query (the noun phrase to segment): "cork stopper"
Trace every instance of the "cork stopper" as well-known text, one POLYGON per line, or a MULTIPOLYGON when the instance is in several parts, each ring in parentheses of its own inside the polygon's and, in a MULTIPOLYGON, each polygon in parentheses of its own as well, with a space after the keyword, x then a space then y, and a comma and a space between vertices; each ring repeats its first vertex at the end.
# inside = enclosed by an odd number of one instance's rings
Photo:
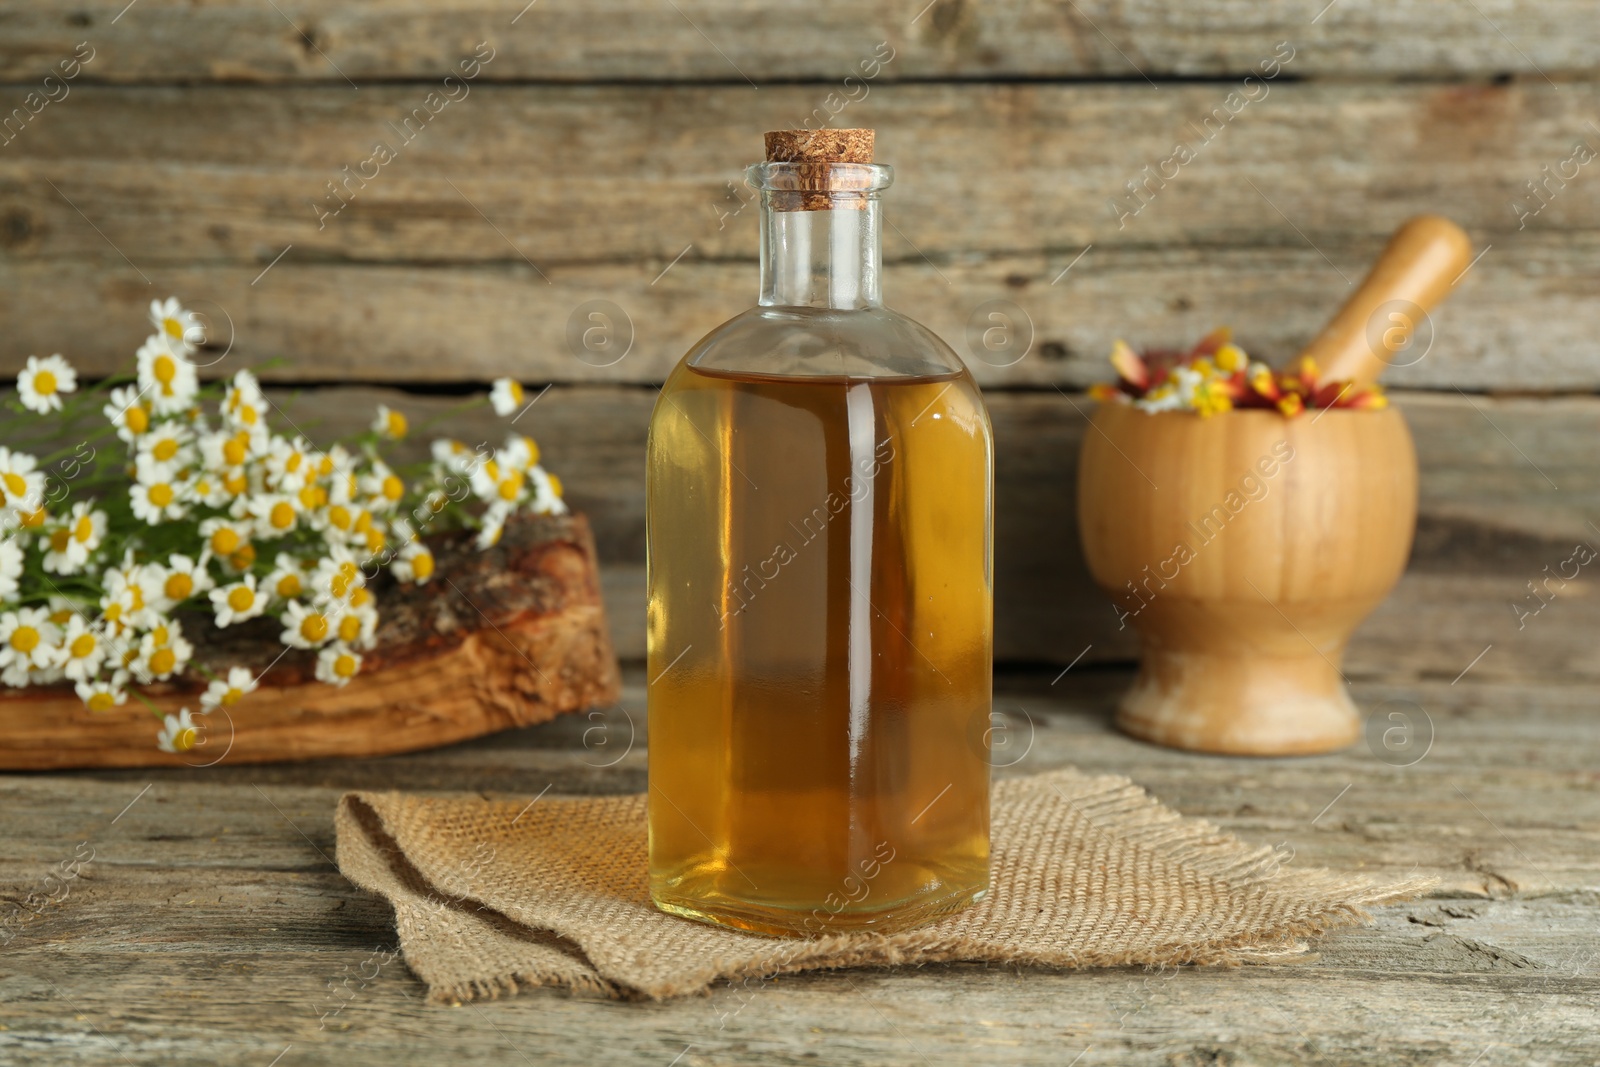
POLYGON ((766 132, 765 137, 766 160, 770 162, 823 163, 872 163, 875 145, 875 131, 871 129, 824 129, 813 130, 787 130, 766 132))
POLYGON ((826 210, 834 208, 859 208, 865 206, 865 197, 848 195, 866 188, 868 183, 864 176, 848 174, 847 169, 835 168, 832 164, 872 164, 874 155, 875 131, 871 129, 822 129, 811 130, 784 130, 767 132, 764 137, 767 162, 797 164, 797 187, 786 195, 774 196, 773 206, 779 210, 826 210))

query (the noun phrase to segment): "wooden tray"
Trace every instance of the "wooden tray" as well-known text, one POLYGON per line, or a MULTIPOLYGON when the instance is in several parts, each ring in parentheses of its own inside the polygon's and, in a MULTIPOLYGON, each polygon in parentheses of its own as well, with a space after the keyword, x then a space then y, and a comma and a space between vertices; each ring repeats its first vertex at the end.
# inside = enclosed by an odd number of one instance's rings
MULTIPOLYGON (((137 700, 105 713, 90 713, 67 685, 11 690, 0 693, 0 770, 250 763, 330 757, 365 757, 415 750, 548 720, 559 714, 616 702, 620 693, 620 675, 606 624, 591 531, 583 515, 534 517, 508 523, 499 546, 480 553, 465 533, 430 539, 438 563, 434 579, 424 586, 400 586, 385 574, 373 583, 381 616, 376 648, 365 652, 362 672, 343 689, 314 680, 315 653, 283 649, 276 637, 282 626, 266 617, 218 632, 204 615, 185 620, 185 635, 196 643, 196 660, 221 676, 229 666, 246 666, 261 675, 261 686, 227 711, 206 716, 205 743, 186 753, 169 754, 155 747, 160 722, 137 700)), ((203 683, 146 688, 145 692, 164 713, 187 707, 198 714, 203 683)))

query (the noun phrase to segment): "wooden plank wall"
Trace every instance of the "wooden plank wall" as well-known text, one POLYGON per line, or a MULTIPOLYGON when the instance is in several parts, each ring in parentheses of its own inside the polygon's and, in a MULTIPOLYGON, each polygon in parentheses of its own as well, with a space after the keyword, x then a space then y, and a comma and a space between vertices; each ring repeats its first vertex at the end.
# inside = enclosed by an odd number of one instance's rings
POLYGON ((1584 538, 1600 543, 1599 402, 1600 163, 1600 23, 1582 0, 1399 5, 1377 0, 1147 5, 1115 0, 753 3, 746 0, 325 3, 159 0, 59 5, 5 1, 0 16, 0 372, 13 373, 29 353, 63 352, 92 375, 128 365, 150 297, 176 293, 229 325, 217 372, 264 362, 327 436, 359 423, 378 398, 432 411, 446 394, 509 372, 551 391, 528 418, 576 502, 595 517, 623 654, 642 652, 642 440, 655 386, 695 337, 754 301, 756 233, 739 172, 759 153, 761 130, 806 122, 878 127, 881 158, 898 167, 885 250, 887 299, 962 347, 969 315, 988 299, 1012 300, 1034 324, 1030 354, 1008 367, 969 361, 989 394, 998 436, 998 651, 1005 661, 1126 660, 1134 648, 1080 562, 1070 500, 1087 383, 1103 378, 1111 339, 1178 345, 1225 321, 1257 355, 1287 358, 1337 306, 1396 224, 1418 211, 1446 212, 1467 227, 1482 255, 1436 320, 1427 356, 1391 372, 1423 457, 1423 519, 1413 566, 1398 594, 1358 636, 1351 670, 1451 677, 1490 644, 1475 672, 1597 672, 1592 578, 1570 582, 1547 619, 1518 631, 1511 603, 1584 538), (566 340, 574 310, 596 299, 621 308, 632 345, 609 366, 566 340), (1194 158, 1163 169, 1182 143, 1194 158))

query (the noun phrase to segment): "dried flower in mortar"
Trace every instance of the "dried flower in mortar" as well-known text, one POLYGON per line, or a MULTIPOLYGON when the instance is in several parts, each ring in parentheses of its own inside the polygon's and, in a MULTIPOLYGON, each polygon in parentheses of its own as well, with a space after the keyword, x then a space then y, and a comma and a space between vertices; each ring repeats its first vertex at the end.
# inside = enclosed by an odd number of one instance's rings
MULTIPOLYGON (((316 652, 316 678, 341 687, 357 674, 378 625, 378 604, 366 583, 386 566, 401 583, 427 583, 436 563, 421 534, 438 529, 476 529, 479 548, 492 546, 513 514, 565 512, 560 481, 541 467, 535 441, 513 432, 501 449, 435 440, 431 460, 408 467, 387 462, 382 449, 409 433, 405 415, 380 405, 370 432, 324 449, 269 428, 270 401, 247 370, 223 383, 201 386, 193 359, 206 338, 200 318, 173 299, 150 304, 155 331, 138 350, 136 373, 80 389, 76 373, 62 356, 30 357, 8 405, 51 420, 41 439, 53 444, 42 458, 13 447, 27 420, 10 421, 0 455, 0 682, 13 687, 69 682, 90 711, 107 711, 134 696, 161 720, 158 747, 180 753, 201 743, 207 714, 233 705, 259 686, 262 677, 236 665, 215 674, 196 663, 178 611, 193 625, 225 627, 266 615, 278 621, 282 645, 316 652), (137 687, 174 679, 195 671, 208 681, 198 720, 188 709, 165 717, 137 687), (92 429, 84 434, 82 420, 103 403, 92 429)), ((505 378, 495 383, 492 405, 503 416, 521 407, 522 385, 505 378)))
POLYGON ((1205 417, 1237 408, 1274 408, 1291 418, 1310 408, 1381 409, 1388 403, 1379 386, 1356 387, 1345 381, 1320 382, 1315 362, 1305 357, 1291 370, 1279 372, 1258 361, 1253 361, 1232 339, 1230 328, 1222 327, 1212 331, 1187 353, 1148 349, 1142 356, 1124 341, 1115 341, 1110 360, 1119 377, 1117 383, 1091 386, 1090 395, 1101 401, 1129 402, 1145 411, 1194 411, 1205 417))

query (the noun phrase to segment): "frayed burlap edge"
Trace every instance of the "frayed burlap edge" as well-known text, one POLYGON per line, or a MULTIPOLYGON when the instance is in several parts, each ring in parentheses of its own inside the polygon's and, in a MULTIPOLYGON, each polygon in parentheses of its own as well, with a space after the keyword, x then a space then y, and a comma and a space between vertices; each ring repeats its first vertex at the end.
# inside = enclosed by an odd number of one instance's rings
POLYGON ((518 922, 480 899, 444 893, 418 870, 395 835, 389 818, 401 803, 447 806, 491 804, 478 796, 407 798, 402 794, 346 793, 336 811, 338 864, 349 880, 390 902, 406 964, 429 986, 429 999, 440 1004, 513 994, 544 985, 615 998, 661 999, 707 991, 716 980, 747 981, 807 970, 979 961, 1048 968, 1310 963, 1309 940, 1339 927, 1372 922, 1370 908, 1415 897, 1438 883, 1433 877, 1384 882, 1362 875, 1285 867, 1273 848, 1251 846, 1204 820, 1187 818, 1167 808, 1129 780, 1115 776, 1089 777, 1067 770, 996 783, 996 824, 1008 817, 1007 803, 1029 793, 1036 802, 1046 788, 1084 821, 1083 834, 1112 834, 1118 847, 1149 850, 1205 880, 1225 884, 1233 898, 1260 896, 1296 905, 1301 913, 1224 936, 1139 943, 1122 949, 1101 944, 1084 951, 997 938, 972 918, 985 904, 918 929, 889 934, 839 934, 801 941, 759 938, 650 912, 644 921, 704 937, 727 939, 726 950, 662 978, 647 979, 598 966, 582 946, 589 931, 552 921, 543 930, 518 922))

